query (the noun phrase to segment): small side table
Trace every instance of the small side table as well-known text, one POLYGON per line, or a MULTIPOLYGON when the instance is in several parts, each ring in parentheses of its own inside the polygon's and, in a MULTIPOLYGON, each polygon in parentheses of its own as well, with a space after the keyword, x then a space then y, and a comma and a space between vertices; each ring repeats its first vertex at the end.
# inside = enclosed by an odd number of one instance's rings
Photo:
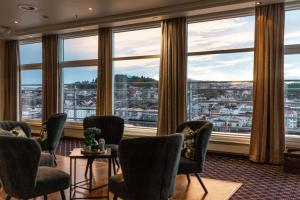
POLYGON ((69 156, 70 158, 70 175, 71 179, 70 188, 70 200, 77 199, 100 199, 102 198, 109 199, 109 192, 108 190, 107 196, 84 197, 75 197, 76 193, 76 188, 79 188, 87 190, 91 192, 98 189, 103 187, 104 186, 100 186, 92 188, 92 165, 90 165, 89 176, 89 178, 79 182, 76 181, 76 164, 77 159, 86 159, 86 160, 99 158, 108 160, 108 181, 111 176, 111 163, 112 159, 111 150, 110 148, 107 148, 105 153, 101 154, 82 154, 81 152, 81 148, 76 148, 71 151, 71 152, 69 156), (90 184, 88 188, 81 186, 86 183, 90 184), (74 167, 74 171, 73 173, 73 169, 74 167))

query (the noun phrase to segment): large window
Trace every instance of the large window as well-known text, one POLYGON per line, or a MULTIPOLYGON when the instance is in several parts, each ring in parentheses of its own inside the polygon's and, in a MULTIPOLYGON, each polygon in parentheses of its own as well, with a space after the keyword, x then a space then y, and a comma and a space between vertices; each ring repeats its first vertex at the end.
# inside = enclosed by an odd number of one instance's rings
POLYGON ((252 110, 253 51, 254 41, 254 16, 241 17, 202 22, 188 23, 188 61, 187 84, 187 116, 189 120, 207 120, 213 123, 215 132, 236 133, 250 133, 251 128, 252 110))
POLYGON ((62 102, 63 112, 67 113, 68 118, 66 119, 69 121, 80 121, 89 116, 96 114, 96 94, 97 72, 98 46, 98 36, 92 35, 93 36, 73 37, 61 37, 61 61, 60 65, 62 69, 62 102))
POLYGON ((42 57, 42 46, 41 42, 20 42, 20 47, 19 45, 20 53, 21 75, 21 82, 20 105, 21 113, 20 115, 22 120, 35 119, 41 119, 42 107, 42 71, 41 67, 42 57))
POLYGON ((300 20, 299 22, 300 16, 300 10, 292 10, 290 11, 286 11, 285 32, 285 48, 286 50, 284 70, 285 88, 285 128, 286 134, 293 135, 300 135, 300 20))
POLYGON ((156 127, 158 112, 158 91, 159 71, 160 59, 159 61, 160 47, 160 38, 161 32, 160 28, 151 28, 146 29, 122 32, 115 32, 113 36, 114 40, 114 63, 113 61, 114 81, 113 85, 114 91, 114 104, 113 108, 114 114, 124 118, 127 126, 136 127, 156 127))

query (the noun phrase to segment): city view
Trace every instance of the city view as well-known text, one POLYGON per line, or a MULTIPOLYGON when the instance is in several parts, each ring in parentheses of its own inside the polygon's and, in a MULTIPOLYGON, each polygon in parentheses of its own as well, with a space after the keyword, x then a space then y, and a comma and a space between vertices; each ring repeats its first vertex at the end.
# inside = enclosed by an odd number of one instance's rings
MULTIPOLYGON (((252 107, 252 81, 200 81, 188 80, 187 87, 187 116, 189 120, 207 120, 213 123, 215 132, 238 133, 249 134, 251 129, 252 107)), ((152 127, 156 127, 158 112, 158 81, 151 78, 140 76, 131 76, 116 74, 114 84, 114 114, 119 116, 125 119, 127 126, 152 127)), ((68 119, 72 121, 82 120, 84 117, 96 114, 96 80, 88 81, 76 82, 72 84, 64 84, 63 95, 64 101, 63 108, 64 112, 68 114, 68 119)), ((300 82, 292 81, 285 81, 285 125, 287 134, 300 135, 300 121, 298 118, 300 111, 300 82)), ((41 101, 42 89, 41 85, 22 85, 22 115, 24 119, 41 118, 41 101)))

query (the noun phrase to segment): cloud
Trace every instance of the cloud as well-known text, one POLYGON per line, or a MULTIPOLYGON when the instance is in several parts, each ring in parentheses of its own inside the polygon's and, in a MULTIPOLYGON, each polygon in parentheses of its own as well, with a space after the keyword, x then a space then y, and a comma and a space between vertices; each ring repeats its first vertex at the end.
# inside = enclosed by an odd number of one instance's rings
POLYGON ((189 47, 189 52, 200 51, 205 51, 218 50, 230 48, 236 48, 253 47, 254 43, 254 17, 242 17, 240 18, 236 18, 219 20, 206 22, 202 22, 189 24, 188 41, 189 47))
POLYGON ((89 37, 85 37, 66 39, 64 41, 64 60, 72 60, 91 59, 97 59, 98 55, 98 36, 87 36, 89 37))
POLYGON ((114 57, 132 56, 143 55, 155 55, 160 54, 160 47, 161 43, 160 39, 161 35, 161 29, 159 28, 150 28, 152 29, 147 29, 132 31, 116 33, 114 35, 114 57))
POLYGON ((194 58, 190 57, 188 64, 188 79, 199 80, 222 81, 232 81, 253 80, 253 53, 237 53, 235 54, 229 54, 217 55, 209 60, 210 59, 201 59, 206 57, 204 56, 195 56, 194 58))

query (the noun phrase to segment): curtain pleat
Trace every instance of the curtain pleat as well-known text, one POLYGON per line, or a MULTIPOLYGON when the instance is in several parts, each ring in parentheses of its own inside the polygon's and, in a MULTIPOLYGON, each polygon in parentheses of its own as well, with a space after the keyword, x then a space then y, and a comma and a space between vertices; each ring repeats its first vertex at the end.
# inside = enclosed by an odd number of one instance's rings
POLYGON ((5 43, 4 72, 4 105, 5 105, 4 110, 4 120, 10 120, 15 121, 19 120, 19 87, 20 75, 19 54, 19 48, 18 41, 12 40, 10 41, 6 41, 5 43))
POLYGON ((97 107, 96 111, 97 115, 111 115, 112 113, 112 32, 111 28, 101 28, 100 30, 99 28, 98 51, 98 68, 97 91, 97 107))
POLYGON ((177 125, 186 120, 186 50, 186 18, 177 18, 173 19, 164 20, 161 25, 162 29, 161 55, 160 66, 159 93, 159 100, 158 123, 158 135, 166 135, 170 134, 175 133, 177 125))
POLYGON ((285 146, 284 117, 284 75, 283 71, 284 55, 284 3, 256 7, 255 43, 253 89, 253 110, 252 129, 250 147, 250 160, 255 162, 279 164, 283 162, 283 153, 285 146))
POLYGON ((43 55, 43 61, 42 66, 43 76, 42 105, 43 109, 42 110, 42 120, 44 121, 48 119, 52 115, 60 111, 60 78, 59 59, 58 55, 59 45, 58 35, 48 35, 42 37, 43 55))
MULTIPOLYGON (((5 77, 4 73, 5 63, 4 64, 5 56, 5 42, 4 40, 0 40, 0 94, 5 94, 4 91, 5 90, 4 87, 5 83, 4 82, 5 77)), ((5 106, 4 101, 5 95, 1 95, 0 98, 0 121, 4 120, 4 110, 5 106)))

